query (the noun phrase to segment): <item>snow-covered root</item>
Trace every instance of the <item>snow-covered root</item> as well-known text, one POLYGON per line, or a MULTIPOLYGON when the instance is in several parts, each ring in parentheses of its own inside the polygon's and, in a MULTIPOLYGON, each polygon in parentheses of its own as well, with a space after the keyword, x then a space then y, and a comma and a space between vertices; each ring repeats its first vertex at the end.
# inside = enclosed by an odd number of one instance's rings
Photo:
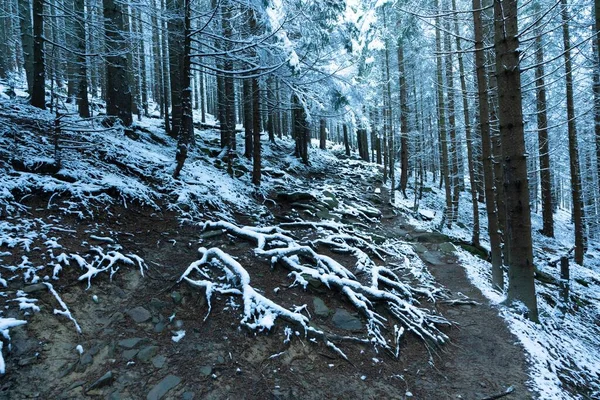
MULTIPOLYGON (((255 254, 269 258, 272 265, 279 263, 288 269, 295 285, 308 286, 310 280, 319 282, 329 288, 339 291, 366 319, 367 338, 353 338, 387 349, 394 353, 398 352, 400 340, 406 331, 412 332, 427 344, 439 345, 448 341, 448 337, 437 326, 451 324, 448 320, 425 309, 419 308, 415 294, 424 295, 434 302, 438 293, 427 288, 415 288, 403 282, 391 268, 376 265, 363 250, 348 244, 353 242, 373 252, 374 247, 362 239, 345 233, 340 233, 312 242, 313 245, 326 245, 354 255, 357 259, 357 271, 370 277, 370 282, 362 284, 351 271, 328 256, 317 253, 313 248, 299 244, 284 230, 279 227, 260 228, 240 227, 228 222, 219 221, 202 224, 204 229, 222 230, 234 236, 256 243, 255 254), (385 304, 387 318, 374 309, 376 304, 385 304), (393 346, 384 333, 391 328, 394 323, 393 346)), ((245 307, 251 307, 245 311, 243 323, 255 329, 264 329, 275 320, 272 316, 280 316, 306 328, 308 317, 282 308, 255 291, 249 284, 249 274, 232 258, 218 249, 200 249, 202 258, 189 266, 181 278, 194 286, 204 288, 208 301, 214 292, 243 295, 245 307), (225 272, 225 277, 211 277, 209 268, 201 268, 212 261, 225 272), (198 280, 189 277, 194 270, 203 278, 198 280)), ((409 263, 408 259, 404 256, 404 262, 409 263)))
POLYGON ((59 304, 62 308, 62 310, 54 309, 54 314, 62 315, 66 317, 73 322, 78 333, 81 334, 82 332, 81 328, 77 321, 72 315, 68 307, 67 306, 58 294, 54 288, 52 284, 44 282, 44 284, 53 295, 56 299, 59 304))
POLYGON ((406 291, 402 294, 393 288, 389 290, 378 288, 380 277, 375 280, 375 285, 367 286, 356 280, 339 276, 326 272, 322 268, 301 265, 294 256, 303 253, 295 248, 287 249, 271 249, 260 253, 271 258, 272 263, 280 262, 290 270, 296 284, 300 284, 306 288, 308 284, 307 278, 319 281, 329 288, 336 288, 346 295, 348 299, 367 319, 367 328, 369 335, 374 339, 373 343, 389 349, 389 345, 380 329, 386 319, 374 310, 374 303, 379 302, 385 303, 388 312, 399 321, 402 325, 422 339, 427 343, 442 344, 448 341, 448 337, 435 326, 451 323, 441 316, 429 313, 427 310, 416 307, 410 291, 406 291))
MULTIPOLYGON (((10 328, 26 324, 27 322, 23 320, 18 320, 14 318, 6 318, 0 317, 0 334, 4 340, 8 343, 8 351, 11 347, 9 330, 10 328)), ((4 342, 3 340, 0 340, 0 375, 5 373, 5 362, 2 353, 4 342)))
POLYGON ((280 241, 286 243, 293 243, 294 239, 283 234, 284 231, 275 227, 269 228, 238 227, 234 224, 224 221, 212 222, 210 221, 203 224, 202 227, 205 230, 216 230, 220 229, 225 230, 229 233, 253 242, 257 244, 258 249, 264 249, 267 241, 280 241))
POLYGON ((71 254, 71 259, 75 260, 81 269, 85 269, 87 271, 77 279, 80 281, 87 279, 88 284, 87 289, 91 288, 91 279, 103 272, 109 271, 111 281, 113 276, 119 269, 119 264, 123 264, 131 266, 138 266, 140 273, 144 277, 144 270, 148 268, 146 264, 142 258, 134 254, 130 254, 124 255, 116 251, 109 251, 105 254, 102 248, 93 246, 91 250, 97 253, 97 254, 90 264, 82 257, 77 254, 71 254))
POLYGON ((329 344, 331 340, 349 340, 367 343, 368 339, 361 339, 354 337, 331 334, 309 325, 310 319, 301 313, 306 307, 298 307, 293 310, 288 310, 256 291, 250 284, 250 276, 245 268, 229 255, 217 248, 199 248, 201 258, 189 266, 180 278, 179 283, 183 280, 196 287, 204 288, 210 313, 212 297, 214 293, 242 296, 244 309, 241 324, 252 330, 271 330, 277 318, 281 318, 299 327, 304 331, 304 335, 323 339, 328 346, 334 346, 329 344), (195 279, 190 276, 195 273, 201 275, 201 279, 195 279), (215 276, 214 270, 225 275, 215 276))

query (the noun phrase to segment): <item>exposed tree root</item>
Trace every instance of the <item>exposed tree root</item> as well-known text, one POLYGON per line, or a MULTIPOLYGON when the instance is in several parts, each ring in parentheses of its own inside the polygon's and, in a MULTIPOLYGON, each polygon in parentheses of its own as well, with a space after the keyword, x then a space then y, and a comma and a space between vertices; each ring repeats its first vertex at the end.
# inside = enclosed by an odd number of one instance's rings
POLYGON ((359 238, 344 234, 339 234, 311 242, 312 246, 298 244, 282 227, 240 227, 228 222, 205 222, 203 229, 222 230, 231 235, 250 241, 256 245, 255 254, 269 259, 272 265, 280 264, 290 271, 289 276, 294 279, 292 286, 299 285, 306 288, 310 281, 319 282, 328 288, 342 294, 363 316, 367 335, 342 336, 327 332, 310 324, 310 317, 305 315, 306 305, 289 310, 274 302, 255 290, 250 283, 250 276, 244 267, 219 248, 199 249, 201 258, 189 266, 180 279, 205 290, 210 313, 212 295, 216 293, 242 296, 244 305, 244 313, 240 324, 254 330, 269 330, 280 317, 302 329, 305 336, 318 338, 345 358, 342 351, 334 345, 332 341, 349 340, 371 344, 376 347, 383 348, 398 356, 400 341, 406 331, 412 332, 427 345, 440 345, 448 341, 447 337, 437 326, 451 324, 445 318, 417 306, 419 302, 414 296, 424 294, 435 301, 435 295, 428 290, 416 289, 405 283, 390 268, 376 265, 365 251, 349 244, 355 243, 366 248, 379 258, 383 259, 378 249, 359 238), (361 282, 354 273, 333 259, 314 250, 318 245, 326 245, 355 256, 358 260, 354 270, 367 278, 368 282, 361 282))

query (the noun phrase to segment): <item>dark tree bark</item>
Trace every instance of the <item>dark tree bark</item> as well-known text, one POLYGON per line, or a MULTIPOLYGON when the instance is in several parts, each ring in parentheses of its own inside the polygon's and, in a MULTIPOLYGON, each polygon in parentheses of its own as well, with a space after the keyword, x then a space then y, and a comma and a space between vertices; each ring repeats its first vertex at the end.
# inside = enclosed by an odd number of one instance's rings
POLYGON ((498 219, 494 191, 494 180, 492 164, 492 158, 490 134, 490 117, 488 93, 488 83, 486 71, 486 63, 484 49, 484 41, 481 0, 472 0, 473 9, 475 46, 475 57, 479 113, 479 128, 481 136, 482 146, 482 160, 483 168, 485 200, 488 224, 488 230, 490 238, 492 273, 492 285, 502 291, 504 287, 504 273, 502 267, 501 240, 498 230, 498 219))
POLYGON ((253 147, 253 115, 252 104, 253 100, 252 91, 252 79, 243 79, 243 105, 245 145, 244 152, 244 156, 249 159, 253 158, 252 157, 253 147))
POLYGON ((30 0, 18 0, 18 4, 20 28, 21 40, 24 64, 23 64, 26 74, 28 90, 31 95, 33 88, 33 24, 31 16, 31 4, 30 0))
POLYGON ((78 82, 78 100, 77 102, 79 115, 83 118, 86 118, 90 117, 88 94, 87 67, 86 58, 84 54, 86 53, 86 43, 85 4, 85 0, 75 0, 74 5, 74 10, 79 20, 74 24, 75 28, 75 36, 79 39, 77 45, 77 50, 79 54, 76 57, 76 59, 78 70, 77 78, 78 82))
POLYGON ((408 180, 409 165, 408 161, 409 155, 409 151, 408 132, 409 134, 408 117, 409 110, 408 106, 407 85, 404 63, 404 52, 402 39, 398 39, 397 54, 399 73, 400 103, 401 112, 400 127, 400 143, 401 147, 400 154, 400 165, 401 169, 400 182, 400 189, 402 194, 405 199, 407 198, 406 191, 408 180))
MULTIPOLYGON (((442 69, 442 46, 440 18, 437 15, 436 20, 435 41, 436 39, 436 58, 437 96, 438 122, 438 126, 439 138, 441 146, 441 163, 440 167, 444 185, 445 187, 446 213, 445 217, 447 226, 450 228, 452 223, 452 218, 451 218, 453 206, 452 197, 452 189, 450 177, 449 155, 448 148, 445 115, 446 110, 443 93, 443 89, 444 85, 442 69)), ((439 0, 435 0, 435 9, 439 11, 439 0)), ((440 184, 442 183, 441 179, 440 184)))
POLYGON ((578 145, 577 140, 577 130, 575 118, 572 67, 570 51, 571 47, 569 29, 569 16, 566 0, 561 0, 562 12, 562 24, 565 68, 567 115, 568 125, 570 171, 572 192, 573 208, 573 216, 575 239, 575 262, 582 265, 585 251, 584 222, 584 217, 580 170, 578 145))
POLYGON ((528 181, 521 93, 521 82, 519 64, 519 46, 517 16, 517 0, 495 0, 494 5, 494 21, 495 31, 494 46, 496 53, 496 69, 498 89, 498 108, 499 126, 502 148, 507 214, 506 233, 505 237, 510 246, 508 302, 520 301, 530 310, 528 317, 534 321, 538 320, 537 304, 534 281, 534 270, 528 181))
POLYGON ((320 137, 320 149, 325 150, 326 148, 327 131, 326 130, 326 119, 322 118, 320 120, 319 139, 320 137))
POLYGON ((445 32, 444 37, 444 49, 446 53, 445 66, 447 98, 448 138, 449 139, 448 160, 450 170, 452 191, 452 207, 449 213, 449 224, 457 223, 459 208, 460 191, 459 178, 459 146, 457 142, 455 104, 454 79, 453 57, 450 33, 450 23, 446 17, 444 25, 445 32))
POLYGON ((345 149, 346 156, 350 157, 349 156, 351 155, 350 148, 348 133, 348 128, 346 124, 343 124, 343 137, 345 149))
MULTIPOLYGON (((169 53, 168 42, 167 38, 168 34, 161 34, 162 40, 161 46, 162 50, 162 79, 163 85, 164 105, 164 111, 165 133, 169 135, 177 134, 172 132, 170 121, 170 103, 171 105, 170 97, 171 93, 170 88, 169 53)), ((162 28, 164 33, 168 31, 168 25, 165 21, 162 28)), ((162 3, 162 7, 164 10, 166 0, 160 0, 162 3)))
MULTIPOLYGON (((234 69, 232 57, 226 56, 223 62, 223 71, 224 69, 223 84, 224 96, 223 101, 225 129, 224 135, 227 139, 228 155, 228 172, 233 176, 233 160, 236 149, 236 138, 235 134, 236 116, 235 114, 236 102, 234 78, 232 74, 234 69)), ((222 13, 222 31, 225 39, 224 49, 228 52, 231 48, 231 43, 230 41, 233 37, 233 29, 231 23, 232 15, 231 6, 227 4, 221 5, 222 13)))
POLYGON ((293 121, 293 129, 296 146, 295 147, 295 155, 300 158, 304 164, 308 164, 308 142, 310 135, 310 131, 307 119, 306 111, 304 109, 297 94, 293 94, 292 97, 293 121))
MULTIPOLYGON (((546 89, 544 79, 544 60, 541 28, 538 27, 535 42, 535 60, 536 64, 535 75, 536 92, 537 124, 539 153, 540 175, 542 204, 543 226, 541 233, 546 236, 550 237, 554 237, 552 196, 551 177, 549 150, 548 123, 547 112, 546 89)), ((535 9, 538 10, 537 3, 535 9)))
POLYGON ((182 117, 182 99, 183 57, 184 57, 181 44, 184 40, 184 19, 182 13, 184 7, 183 0, 167 0, 167 10, 170 17, 167 22, 168 32, 169 60, 170 85, 171 93, 171 136, 176 137, 180 129, 182 117))
POLYGON ((262 129, 261 122, 260 92, 261 94, 258 78, 252 78, 252 101, 253 129, 252 127, 253 135, 253 176, 252 180, 255 185, 259 185, 261 178, 261 135, 262 129))
POLYGON ((275 94, 274 96, 275 88, 274 80, 271 76, 266 82, 267 90, 267 102, 266 100, 268 117, 267 118, 267 130, 270 143, 275 143, 276 116, 275 108, 279 105, 275 101, 275 94))
POLYGON ((115 2, 115 0, 104 0, 104 5, 103 9, 105 21, 105 28, 107 51, 106 80, 107 86, 106 93, 107 115, 118 117, 125 126, 129 126, 133 123, 131 104, 131 93, 128 72, 126 49, 125 40, 122 34, 125 31, 124 26, 124 18, 120 3, 115 2))
MULTIPOLYGON (((458 18, 454 18, 454 32, 456 36, 456 50, 458 57, 459 74, 461 90, 463 110, 463 115, 465 123, 465 133, 467 144, 467 157, 469 177, 471 185, 470 191, 472 204, 473 222, 472 236, 471 241, 474 246, 479 246, 480 231, 479 214, 479 210, 477 198, 477 178, 475 171, 473 149, 473 141, 471 129, 471 124, 469 110, 469 106, 462 50, 461 44, 459 27, 458 22, 458 18)), ((457 10, 456 4, 456 0, 452 0, 452 10, 457 10)))
MULTIPOLYGON (((594 113, 594 133, 595 139, 596 161, 597 175, 599 182, 600 180, 600 38, 598 35, 598 29, 600 22, 600 0, 595 0, 595 22, 594 31, 597 35, 592 42, 595 57, 594 62, 594 66, 592 70, 593 74, 594 113)), ((597 194, 597 198, 600 202, 600 182, 597 184, 598 189, 597 194)))
MULTIPOLYGON (((161 50, 161 44, 159 34, 159 27, 156 13, 151 13, 152 33, 153 40, 152 41, 152 50, 154 62, 153 66, 154 70, 154 77, 153 98, 158 103, 160 111, 160 117, 164 119, 164 113, 165 93, 163 79, 163 67, 162 62, 163 62, 161 50)), ((158 8, 160 6, 160 2, 158 2, 158 7, 155 0, 153 0, 154 6, 158 8)))
POLYGON ((44 42, 43 36, 44 34, 44 19, 43 15, 44 7, 44 0, 33 0, 33 80, 33 84, 30 101, 32 106, 42 109, 46 109, 45 102, 45 65, 44 42))
POLYGON ((192 105, 192 98, 191 79, 192 75, 191 66, 191 0, 184 0, 184 32, 183 61, 182 80, 181 84, 183 88, 181 94, 181 102, 182 108, 181 121, 178 134, 178 145, 176 157, 177 165, 173 177, 178 178, 187 157, 189 147, 194 144, 194 135, 192 105))

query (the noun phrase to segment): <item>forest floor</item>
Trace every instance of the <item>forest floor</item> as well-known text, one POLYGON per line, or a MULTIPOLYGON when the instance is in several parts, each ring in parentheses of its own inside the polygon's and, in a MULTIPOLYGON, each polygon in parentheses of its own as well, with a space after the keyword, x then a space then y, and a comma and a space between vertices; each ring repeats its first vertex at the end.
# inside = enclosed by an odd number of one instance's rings
MULTIPOLYGON (((464 252, 464 241, 436 231, 430 218, 441 210, 423 200, 422 213, 413 213, 400 201, 391 206, 379 166, 346 157, 338 151, 311 150, 311 166, 301 165, 293 155, 293 142, 286 138, 263 146, 263 184, 258 191, 250 183, 251 163, 241 157, 235 160, 234 177, 228 176, 215 130, 203 130, 178 182, 172 179, 175 142, 162 133, 155 119, 126 132, 64 121, 63 141, 61 169, 53 170, 52 116, 15 101, 0 102, 0 280, 2 350, 0 384, 0 398, 219 399, 365 398, 438 399, 537 398, 548 375, 531 369, 531 360, 507 326, 506 310, 473 285, 473 265, 486 262, 464 252), (206 250, 222 254, 219 261, 199 262, 206 250), (305 251, 294 255, 283 254, 291 248, 305 251)), ((597 376, 594 351, 577 351, 586 370, 572 367, 579 359, 565 357, 571 374, 558 378, 579 393, 592 393, 597 376)), ((582 309, 595 305, 579 285, 582 309)), ((595 274, 578 278, 594 293, 595 274)), ((558 338, 547 350, 553 353, 565 340, 558 338)), ((551 361, 552 371, 564 367, 551 361)), ((595 338, 583 331, 593 347, 595 338)), ((571 398, 566 391, 555 399, 571 398)))
MULTIPOLYGON (((136 269, 118 272, 111 283, 106 277, 96 280, 90 289, 77 280, 78 270, 65 270, 59 284, 54 284, 84 332, 79 336, 71 322, 50 313, 56 301, 46 287, 40 284, 21 287, 12 283, 8 292, 19 289, 36 298, 41 311, 32 315, 25 326, 11 330, 12 350, 8 358, 8 374, 0 379, 0 396, 11 399, 40 398, 81 398, 87 395, 113 399, 143 398, 158 388, 172 387, 165 398, 231 399, 298 398, 481 399, 501 393, 511 386, 516 390, 507 398, 526 399, 533 397, 525 385, 528 378, 524 352, 498 315, 466 277, 463 269, 452 254, 444 251, 444 242, 424 232, 417 232, 383 200, 377 207, 382 211, 383 224, 373 223, 378 235, 391 238, 411 236, 439 286, 445 287, 451 295, 462 293, 478 304, 455 305, 439 303, 428 305, 452 321, 452 326, 444 329, 451 342, 430 352, 416 337, 408 336, 401 347, 399 359, 364 345, 346 344, 342 347, 349 358, 348 362, 325 347, 297 340, 283 344, 280 327, 260 334, 238 329, 234 307, 225 297, 215 302, 210 316, 204 320, 207 309, 203 293, 176 282, 189 264, 196 260, 198 244, 219 248, 240 260, 248 259, 249 246, 222 235, 202 239, 203 233, 197 226, 181 224, 176 213, 135 206, 127 208, 113 206, 102 212, 93 220, 82 220, 47 209, 48 197, 33 196, 21 203, 28 207, 27 217, 50 229, 55 241, 70 252, 83 253, 90 250, 81 241, 93 235, 100 238, 109 236, 126 250, 141 256, 149 267, 142 278, 136 269), (187 333, 178 343, 170 338, 180 329, 187 333), (74 349, 80 344, 85 350, 81 355, 74 349)), ((263 288, 282 288, 276 297, 295 297, 295 303, 308 304, 312 314, 315 298, 321 298, 329 310, 352 309, 334 294, 309 285, 307 290, 289 288, 289 280, 281 269, 271 270, 262 264, 248 267, 252 271, 255 286, 263 288)), ((28 256, 31 262, 43 254, 44 240, 33 240, 28 256)), ((16 251, 5 263, 17 265, 22 255, 16 251)), ((334 327, 331 316, 321 316, 318 323, 334 327)), ((324 182, 312 179, 313 188, 324 182)), ((363 182, 365 192, 370 182, 363 182)), ((327 183, 336 186, 335 178, 327 183)))
MULTIPOLYGON (((98 203, 83 216, 66 190, 12 190, 18 208, 7 213, 3 228, 2 255, 5 307, 4 316, 27 320, 26 324, 10 328, 10 352, 6 353, 6 374, 0 377, 0 397, 9 399, 98 397, 114 399, 157 398, 213 399, 230 398, 353 398, 482 399, 514 390, 508 398, 527 399, 533 396, 527 387, 528 375, 524 352, 498 315, 467 278, 445 236, 412 227, 398 210, 392 208, 382 186, 379 173, 372 174, 360 161, 330 159, 309 169, 289 169, 285 184, 263 193, 265 207, 232 212, 227 219, 238 224, 306 222, 318 224, 290 226, 288 232, 299 240, 323 236, 318 223, 325 221, 357 226, 373 243, 411 248, 412 275, 444 295, 442 300, 421 299, 420 305, 451 321, 439 329, 450 338, 447 344, 431 346, 409 333, 402 338, 398 356, 364 343, 345 342, 338 345, 347 359, 323 344, 293 336, 278 324, 259 333, 239 326, 240 302, 231 296, 215 295, 207 319, 208 305, 203 291, 178 281, 189 265, 198 259, 198 246, 219 248, 244 265, 252 275, 253 287, 282 304, 303 304, 314 325, 341 334, 364 330, 364 321, 341 295, 319 284, 293 288, 287 271, 254 256, 251 245, 232 236, 203 230, 195 219, 182 219, 182 212, 159 200, 152 206, 117 201, 98 203), (101 271, 101 263, 88 267, 90 281, 79 278, 83 267, 78 260, 117 254, 130 259, 117 269, 101 271), (314 209, 307 187, 351 208, 314 209), (145 261, 136 266, 134 254, 145 261)), ((268 157, 267 165, 287 156, 291 148, 279 145, 268 157)), ((399 265, 407 261, 401 256, 386 252, 385 265, 399 265)), ((327 252, 341 264, 350 265, 354 262, 349 255, 327 252)))

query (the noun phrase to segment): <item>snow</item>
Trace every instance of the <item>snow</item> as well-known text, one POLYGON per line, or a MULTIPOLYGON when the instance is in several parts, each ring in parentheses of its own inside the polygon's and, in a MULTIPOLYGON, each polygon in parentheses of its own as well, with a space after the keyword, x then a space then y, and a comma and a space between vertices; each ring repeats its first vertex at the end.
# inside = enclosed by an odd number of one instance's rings
POLYGON ((54 314, 62 315, 66 317, 74 323, 77 333, 81 334, 82 332, 81 328, 76 320, 72 315, 69 309, 54 288, 52 284, 48 283, 44 283, 48 289, 54 296, 57 301, 62 308, 62 310, 54 309, 54 314))
POLYGON ((77 345, 75 349, 76 349, 76 350, 80 355, 83 354, 84 350, 82 346, 83 345, 78 344, 80 345, 77 345))
MULTIPOLYGON (((23 325, 27 323, 26 321, 22 320, 18 320, 14 318, 8 318, 0 317, 0 333, 3 337, 9 344, 9 351, 10 349, 10 340, 9 329, 15 327, 23 325)), ((3 350, 4 341, 0 340, 0 374, 5 374, 6 370, 5 362, 2 354, 3 350)))
POLYGON ((186 332, 185 330, 178 330, 180 331, 175 331, 173 332, 174 336, 171 337, 172 341, 176 343, 177 343, 185 336, 186 332))
POLYGON ((26 294, 22 291, 18 291, 17 293, 17 297, 12 301, 14 301, 19 303, 19 309, 23 311, 27 311, 30 310, 34 312, 39 312, 40 308, 35 304, 38 300, 36 299, 28 298, 26 294))

